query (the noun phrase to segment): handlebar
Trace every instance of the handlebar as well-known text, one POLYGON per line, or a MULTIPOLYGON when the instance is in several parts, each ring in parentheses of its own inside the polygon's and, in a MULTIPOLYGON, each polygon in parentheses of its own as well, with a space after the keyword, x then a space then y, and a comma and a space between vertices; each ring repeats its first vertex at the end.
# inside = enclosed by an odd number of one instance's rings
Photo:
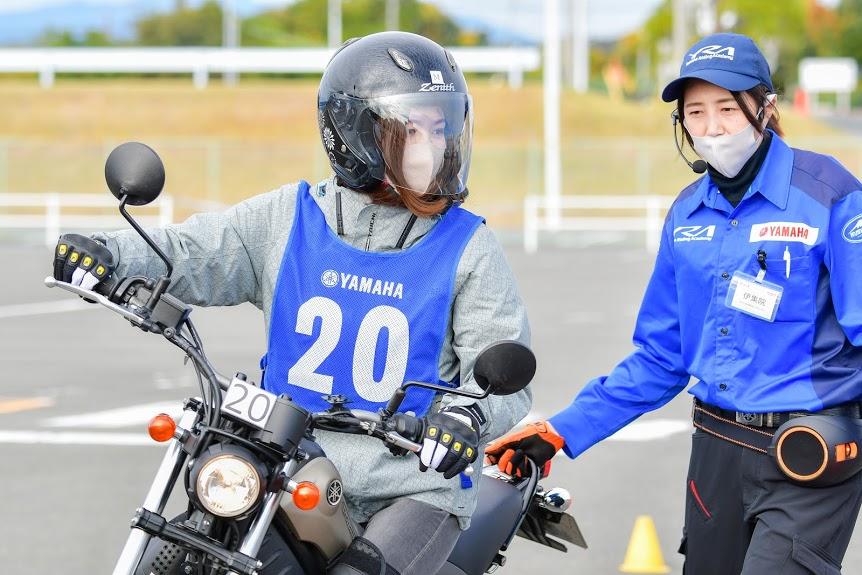
MULTIPOLYGON (((49 275, 43 282, 48 288, 59 288, 95 302, 122 316, 136 326, 151 332, 160 333, 184 351, 195 363, 199 365, 212 381, 225 391, 230 386, 231 380, 217 372, 206 358, 192 345, 169 328, 162 330, 151 320, 113 302, 107 297, 92 290, 85 289, 56 279, 49 275)), ((417 453, 421 451, 422 445, 404 437, 395 431, 384 429, 384 421, 380 414, 363 410, 344 410, 357 420, 365 433, 375 436, 387 443, 410 452, 417 453)), ((317 422, 329 417, 333 422, 331 411, 312 415, 317 422)), ((473 471, 472 465, 465 470, 465 475, 471 475, 473 471)), ((330 429, 345 432, 345 429, 330 429)))
MULTIPOLYGON (((332 431, 350 433, 345 429, 339 429, 335 426, 329 426, 328 423, 333 423, 340 420, 346 428, 350 422, 345 416, 355 419, 364 433, 374 436, 389 444, 417 454, 422 450, 423 445, 403 436, 393 430, 384 429, 384 417, 379 413, 356 409, 358 410, 345 410, 334 414, 330 412, 323 412, 312 414, 315 424, 322 428, 332 431)), ((474 468, 471 464, 462 472, 469 477, 474 474, 474 468)))

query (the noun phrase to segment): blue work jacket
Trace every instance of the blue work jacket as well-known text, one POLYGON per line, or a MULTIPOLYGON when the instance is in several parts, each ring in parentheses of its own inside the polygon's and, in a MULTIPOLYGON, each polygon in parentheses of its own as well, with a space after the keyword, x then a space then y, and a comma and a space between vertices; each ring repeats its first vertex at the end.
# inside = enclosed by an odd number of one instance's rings
POLYGON ((636 349, 608 375, 590 381, 570 406, 549 420, 566 440, 565 453, 573 457, 650 410, 661 407, 688 385, 691 376, 698 380, 689 392, 708 404, 735 411, 760 412, 802 410, 813 411, 860 398, 862 390, 862 298, 862 184, 832 157, 791 148, 775 134, 761 169, 740 203, 734 208, 706 175, 682 191, 667 215, 655 267, 642 302, 633 338, 636 349), (735 272, 754 277, 761 268, 758 251, 766 268, 764 280, 779 286, 783 292, 773 322, 743 313, 725 303, 735 272))

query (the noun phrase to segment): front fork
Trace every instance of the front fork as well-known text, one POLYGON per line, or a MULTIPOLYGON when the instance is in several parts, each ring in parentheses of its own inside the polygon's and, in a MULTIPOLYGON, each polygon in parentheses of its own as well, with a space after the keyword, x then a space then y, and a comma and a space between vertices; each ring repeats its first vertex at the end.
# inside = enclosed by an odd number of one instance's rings
MULTIPOLYGON (((173 488, 186 460, 186 456, 181 443, 177 439, 173 439, 169 445, 141 508, 145 509, 161 515, 173 488)), ((133 575, 140 562, 146 547, 152 536, 141 529, 132 529, 113 571, 113 575, 133 575)), ((192 408, 186 408, 178 424, 178 430, 190 430, 197 424, 200 414, 192 408)))
MULTIPOLYGON (((256 558, 262 544, 280 504, 284 491, 278 488, 276 491, 267 493, 261 504, 261 508, 240 545, 239 552, 250 557, 256 558)), ((299 463, 292 459, 283 464, 275 475, 283 474, 287 478, 291 477, 299 463)))

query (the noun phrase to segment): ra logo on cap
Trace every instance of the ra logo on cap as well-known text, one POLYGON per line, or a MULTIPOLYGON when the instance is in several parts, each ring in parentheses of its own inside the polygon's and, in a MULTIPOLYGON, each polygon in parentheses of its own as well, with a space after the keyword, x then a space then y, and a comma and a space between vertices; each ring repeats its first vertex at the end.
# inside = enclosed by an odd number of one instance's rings
POLYGON ((732 60, 734 59, 735 51, 735 47, 726 47, 719 45, 709 45, 701 48, 696 51, 689 54, 689 59, 686 63, 687 66, 695 62, 717 58, 732 60))

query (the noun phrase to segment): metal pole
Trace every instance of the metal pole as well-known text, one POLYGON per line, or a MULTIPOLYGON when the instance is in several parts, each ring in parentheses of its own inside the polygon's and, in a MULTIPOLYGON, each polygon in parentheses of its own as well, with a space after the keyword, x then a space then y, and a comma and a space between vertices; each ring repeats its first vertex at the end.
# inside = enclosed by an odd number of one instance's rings
POLYGON ((387 30, 399 30, 399 25, 400 13, 399 15, 400 4, 400 0, 386 0, 386 9, 385 13, 386 27, 387 30))
POLYGON ((328 23, 327 32, 328 46, 331 48, 337 48, 342 42, 342 19, 341 0, 328 0, 328 23))
POLYGON ((672 0, 672 9, 673 13, 672 28, 672 61, 677 63, 681 62, 688 46, 688 0, 672 0))
POLYGON ((549 228, 553 230, 559 227, 560 219, 561 164, 560 159, 560 98, 561 80, 560 59, 559 0, 547 0, 545 4, 544 21, 544 60, 543 64, 544 120, 544 181, 546 204, 546 220, 549 228))
MULTIPOLYGON (((240 40, 240 36, 239 21, 235 3, 235 0, 223 0, 223 48, 227 50, 234 50, 239 46, 240 40)), ((223 80, 226 85, 236 85, 238 77, 237 73, 230 69, 224 71, 223 80)))
POLYGON ((588 89, 589 77, 589 50, 588 27, 588 12, 587 8, 588 0, 572 0, 573 4, 572 9, 572 87, 578 93, 586 93, 588 89))

